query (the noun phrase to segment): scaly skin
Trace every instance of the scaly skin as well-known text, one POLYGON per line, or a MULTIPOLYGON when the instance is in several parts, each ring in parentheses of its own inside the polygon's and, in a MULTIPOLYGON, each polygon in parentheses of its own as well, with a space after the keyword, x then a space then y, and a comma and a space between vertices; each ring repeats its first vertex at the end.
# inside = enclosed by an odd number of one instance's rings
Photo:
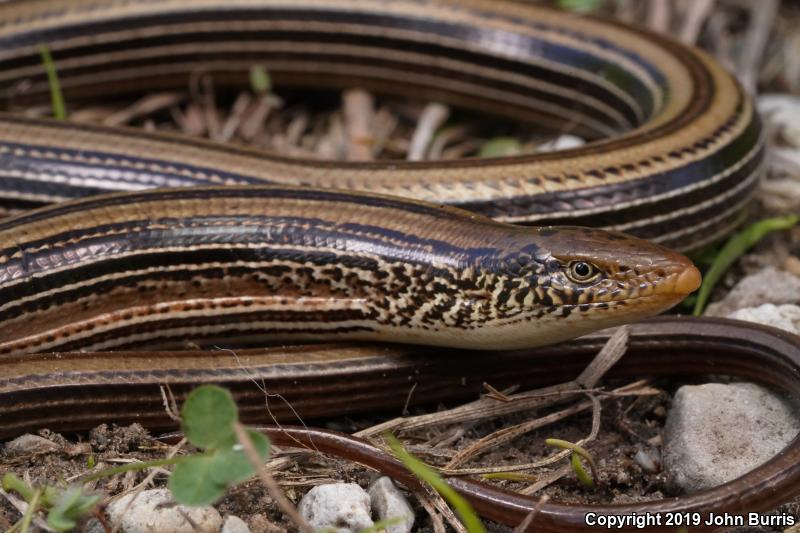
POLYGON ((500 223, 459 210, 389 197, 310 189, 254 187, 191 188, 102 196, 35 211, 0 223, 0 353, 16 354, 54 350, 100 350, 136 346, 183 346, 187 343, 235 345, 304 340, 373 340, 481 349, 520 348, 541 345, 662 312, 697 288, 700 274, 685 257, 660 246, 622 234, 584 228, 521 227, 500 223))

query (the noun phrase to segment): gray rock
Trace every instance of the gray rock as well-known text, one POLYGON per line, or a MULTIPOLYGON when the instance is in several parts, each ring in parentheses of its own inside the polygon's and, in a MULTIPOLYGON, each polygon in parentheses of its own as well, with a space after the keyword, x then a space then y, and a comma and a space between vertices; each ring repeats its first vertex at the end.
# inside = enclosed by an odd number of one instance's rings
POLYGON ((664 470, 673 487, 688 492, 694 492, 719 485, 746 473, 772 457, 800 432, 800 420, 795 414, 798 410, 786 400, 768 389, 752 383, 710 384, 681 387, 676 394, 665 427, 663 457, 664 470))
POLYGON ((221 533, 251 533, 251 531, 247 524, 240 518, 234 515, 228 515, 225 519, 221 529, 221 533))
POLYGON ((107 510, 110 519, 113 524, 121 524, 121 532, 126 533, 215 533, 219 531, 222 524, 222 519, 219 513, 212 507, 189 507, 175 504, 168 489, 154 489, 141 492, 135 499, 130 507, 125 511, 129 501, 134 497, 134 493, 128 494, 110 504, 107 510))
POLYGON ((764 304, 758 307, 746 308, 740 309, 728 315, 731 318, 753 322, 771 326, 785 330, 795 334, 800 334, 800 306, 790 304, 786 304, 778 306, 771 304, 764 304))
POLYGON ((385 528, 388 533, 409 533, 412 529, 415 518, 413 510, 405 497, 398 489, 390 478, 384 476, 378 479, 371 484, 368 490, 372 508, 379 520, 390 520, 394 522, 385 528))
POLYGON ((303 518, 315 529, 325 529, 330 528, 339 533, 353 533, 373 525, 370 515, 370 501, 369 496, 359 485, 350 483, 338 483, 315 486, 301 500, 298 510, 303 518))
POLYGON ((775 305, 788 304, 800 304, 800 277, 794 275, 785 271, 776 269, 772 267, 768 267, 758 272, 745 277, 729 292, 723 300, 709 305, 706 315, 713 316, 726 316, 739 309, 759 306, 766 303, 771 303, 775 305))
POLYGON ((6 443, 3 448, 4 455, 9 458, 25 456, 29 456, 57 451, 59 447, 56 443, 39 436, 31 434, 25 434, 6 443))

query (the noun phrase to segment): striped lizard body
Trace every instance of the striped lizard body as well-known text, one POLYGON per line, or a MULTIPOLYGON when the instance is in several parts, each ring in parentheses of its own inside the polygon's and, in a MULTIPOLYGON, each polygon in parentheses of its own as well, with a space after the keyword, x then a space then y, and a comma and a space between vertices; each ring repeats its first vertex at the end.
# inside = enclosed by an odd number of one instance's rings
POLYGON ((395 198, 316 189, 251 186, 222 188, 181 188, 102 196, 42 209, 0 223, 0 353, 13 354, 50 351, 97 350, 142 346, 185 347, 187 339, 201 344, 356 339, 489 349, 518 348, 544 344, 662 311, 698 287, 699 273, 683 255, 626 235, 585 228, 523 227, 500 223, 456 209, 395 198))
POLYGON ((621 230, 678 249, 688 249, 713 240, 737 224, 762 171, 763 149, 759 122, 749 98, 731 76, 705 54, 663 37, 622 26, 522 4, 490 1, 358 0, 166 0, 154 3, 119 0, 42 0, 0 5, 0 98, 13 106, 41 103, 49 99, 49 87, 41 65, 39 45, 45 43, 51 49, 68 102, 186 86, 187 80, 198 73, 211 73, 217 87, 242 86, 253 64, 266 66, 276 84, 289 86, 362 87, 380 92, 433 99, 559 129, 570 129, 596 142, 564 152, 461 161, 346 163, 297 159, 179 137, 8 115, 0 117, 0 201, 8 211, 100 192, 189 185, 273 183, 368 191, 458 206, 502 221, 526 224, 580 224, 621 230))

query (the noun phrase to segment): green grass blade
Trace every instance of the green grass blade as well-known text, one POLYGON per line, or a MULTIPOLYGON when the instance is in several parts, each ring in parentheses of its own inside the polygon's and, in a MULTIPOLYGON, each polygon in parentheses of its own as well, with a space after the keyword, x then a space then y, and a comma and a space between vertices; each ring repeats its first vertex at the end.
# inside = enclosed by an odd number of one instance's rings
POLYGON ((510 137, 499 137, 488 140, 480 149, 477 157, 485 158, 509 156, 512 155, 516 155, 522 152, 522 145, 517 138, 510 137))
POLYGON ((545 440, 546 445, 554 446, 572 451, 571 462, 572 467, 581 483, 588 487, 594 487, 594 480, 597 476, 597 467, 590 453, 584 448, 576 444, 561 439, 549 438, 545 440), (581 456, 589 463, 592 474, 590 475, 585 469, 580 461, 581 456))
POLYGON ((271 77, 268 70, 261 65, 255 65, 250 68, 249 76, 251 91, 255 94, 267 94, 271 92, 272 88, 272 84, 271 77))
POLYGON ((2 488, 6 491, 15 491, 27 501, 30 502, 36 492, 32 487, 12 473, 7 472, 2 479, 2 488))
POLYGON ((404 449, 400 441, 390 434, 384 434, 384 437, 397 458, 416 476, 433 487, 455 510, 468 532, 473 533, 485 533, 485 527, 467 501, 448 484, 434 471, 414 456, 404 449))
POLYGON ((29 505, 21 521, 19 531, 22 533, 28 533, 33 520, 34 515, 39 507, 39 502, 41 495, 41 490, 37 489, 30 500, 29 505))
POLYGON ((557 5, 562 9, 579 13, 589 13, 597 11, 602 5, 604 0, 558 0, 557 5))
POLYGON ((585 486, 589 488, 594 488, 594 481, 591 475, 587 471, 582 464, 580 459, 580 455, 576 453, 572 453, 571 458, 571 465, 579 481, 585 486))
POLYGON ((132 471, 142 471, 148 468, 162 466, 167 466, 177 464, 183 460, 183 457, 171 457, 169 458, 159 459, 143 462, 125 464, 117 467, 108 468, 85 476, 79 479, 81 483, 86 483, 121 473, 132 471))
POLYGON ((57 72, 49 48, 45 45, 40 45, 39 49, 44 67, 46 71, 51 98, 51 102, 53 117, 58 120, 66 120, 67 117, 66 108, 57 72))
POLYGON ((768 234, 775 231, 790 229, 800 221, 800 216, 792 215, 788 216, 765 219, 755 223, 732 236, 718 254, 711 266, 704 276, 703 282, 699 291, 693 312, 695 316, 701 315, 715 286, 730 266, 743 254, 768 234))

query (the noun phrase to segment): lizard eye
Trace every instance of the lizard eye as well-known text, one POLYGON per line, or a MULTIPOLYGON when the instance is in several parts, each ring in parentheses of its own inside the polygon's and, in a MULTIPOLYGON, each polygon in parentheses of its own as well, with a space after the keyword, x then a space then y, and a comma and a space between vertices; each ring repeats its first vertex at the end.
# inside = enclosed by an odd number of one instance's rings
POLYGON ((595 280, 600 274, 600 270, 594 265, 588 262, 582 261, 572 261, 567 265, 566 272, 567 277, 572 281, 578 283, 585 283, 595 280))

